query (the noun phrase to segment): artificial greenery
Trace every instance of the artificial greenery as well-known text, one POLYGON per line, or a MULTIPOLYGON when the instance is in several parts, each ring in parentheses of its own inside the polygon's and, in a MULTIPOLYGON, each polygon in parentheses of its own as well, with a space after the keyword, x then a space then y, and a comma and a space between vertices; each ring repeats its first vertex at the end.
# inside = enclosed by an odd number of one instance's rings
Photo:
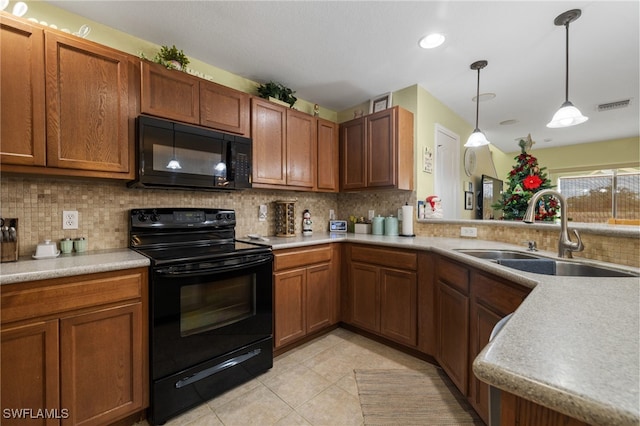
MULTIPOLYGON (((522 220, 527 209, 529 201, 533 194, 541 190, 553 187, 545 172, 546 167, 539 167, 537 159, 525 151, 533 145, 530 135, 524 140, 520 140, 519 145, 522 151, 515 159, 517 163, 510 172, 507 178, 509 189, 502 192, 502 201, 491 206, 497 210, 503 210, 504 220, 522 220)), ((553 221, 557 216, 558 204, 555 198, 548 196, 542 198, 536 207, 536 220, 553 221)))
POLYGON ((291 89, 284 86, 283 84, 271 81, 261 85, 257 89, 258 95, 263 98, 267 99, 270 97, 280 100, 288 104, 292 107, 295 103, 297 101, 297 97, 294 96, 295 91, 291 89))
POLYGON ((179 69, 172 61, 179 62, 181 71, 186 71, 186 67, 189 63, 189 60, 182 50, 177 49, 175 45, 173 45, 170 47, 163 45, 160 50, 156 55, 153 60, 153 61, 171 69, 179 69))

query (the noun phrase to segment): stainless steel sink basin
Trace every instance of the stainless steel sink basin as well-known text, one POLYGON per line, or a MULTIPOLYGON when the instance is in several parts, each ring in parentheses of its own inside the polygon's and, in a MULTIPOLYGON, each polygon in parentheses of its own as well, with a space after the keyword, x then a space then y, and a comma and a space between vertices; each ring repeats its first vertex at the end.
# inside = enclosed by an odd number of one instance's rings
POLYGON ((555 260, 556 267, 556 271, 555 275, 560 276, 572 276, 595 277, 638 277, 640 274, 634 272, 612 268, 581 263, 559 260, 555 260))
POLYGON ((479 249, 457 249, 456 251, 470 255, 479 258, 491 260, 508 259, 540 259, 542 256, 537 255, 533 253, 528 253, 511 250, 501 250, 479 249))
POLYGON ((562 276, 605 277, 639 277, 640 273, 600 265, 590 264, 583 261, 577 262, 551 258, 528 252, 523 252, 511 250, 469 249, 460 249, 455 250, 478 258, 489 260, 510 268, 538 274, 562 276))

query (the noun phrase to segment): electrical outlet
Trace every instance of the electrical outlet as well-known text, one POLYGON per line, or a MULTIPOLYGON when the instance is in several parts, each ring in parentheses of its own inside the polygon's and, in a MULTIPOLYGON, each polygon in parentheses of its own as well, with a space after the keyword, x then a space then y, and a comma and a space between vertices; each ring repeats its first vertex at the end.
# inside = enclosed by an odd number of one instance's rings
POLYGON ((78 229, 79 225, 79 216, 78 211, 63 211, 63 215, 62 226, 63 229, 78 229))
POLYGON ((375 211, 373 210, 368 210, 368 219, 371 220, 375 217, 375 211))
POLYGON ((262 222, 267 220, 267 205, 260 205, 259 208, 259 213, 258 220, 262 222))
POLYGON ((460 235, 463 237, 477 237, 477 228, 473 227, 461 227, 460 230, 460 235))
POLYGON ((330 209, 329 212, 329 220, 335 220, 335 213, 334 209, 330 209))

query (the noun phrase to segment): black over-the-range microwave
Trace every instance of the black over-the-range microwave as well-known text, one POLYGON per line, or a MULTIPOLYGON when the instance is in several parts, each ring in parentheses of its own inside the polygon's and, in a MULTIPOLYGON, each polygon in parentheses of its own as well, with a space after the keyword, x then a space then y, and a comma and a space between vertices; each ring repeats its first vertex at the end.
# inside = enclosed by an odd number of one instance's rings
POLYGON ((210 190, 230 190, 251 188, 252 147, 251 139, 192 125, 141 115, 137 119, 137 165, 136 180, 129 182, 129 187, 148 188, 164 188, 210 190))

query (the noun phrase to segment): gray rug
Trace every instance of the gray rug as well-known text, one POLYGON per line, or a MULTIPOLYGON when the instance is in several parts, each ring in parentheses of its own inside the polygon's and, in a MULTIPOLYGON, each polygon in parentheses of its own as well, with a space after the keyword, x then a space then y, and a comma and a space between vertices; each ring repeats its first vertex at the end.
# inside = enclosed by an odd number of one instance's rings
POLYGON ((365 425, 485 425, 442 371, 436 367, 426 369, 416 370, 395 369, 391 370, 373 370, 359 369, 355 370, 355 374, 365 425))

